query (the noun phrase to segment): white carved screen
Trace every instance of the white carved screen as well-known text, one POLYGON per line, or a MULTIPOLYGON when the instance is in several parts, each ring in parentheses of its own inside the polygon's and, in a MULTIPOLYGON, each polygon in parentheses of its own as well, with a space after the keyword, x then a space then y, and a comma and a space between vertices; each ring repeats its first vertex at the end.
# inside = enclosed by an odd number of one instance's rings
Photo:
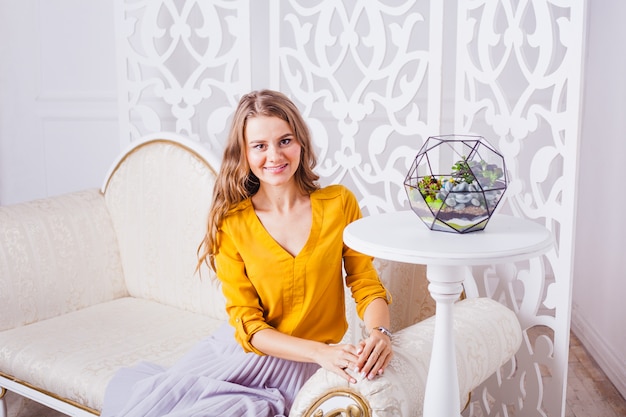
POLYGON ((223 133, 227 131, 227 121, 241 94, 251 89, 249 4, 245 1, 204 1, 148 0, 142 1, 116 0, 116 13, 119 84, 121 140, 122 145, 151 132, 171 131, 186 135, 219 152, 222 148, 223 133))
POLYGON ((356 1, 349 2, 323 1, 315 2, 277 1, 273 5, 270 27, 277 32, 276 42, 270 44, 270 62, 280 63, 272 75, 271 85, 289 92, 310 122, 318 148, 320 160, 319 172, 325 181, 346 184, 360 197, 364 212, 392 211, 403 206, 406 199, 403 181, 417 150, 428 136, 437 133, 439 128, 440 106, 443 2, 399 1, 393 7, 382 2, 356 1))
POLYGON ((496 298, 516 311, 525 331, 525 340, 514 364, 485 384, 484 389, 490 396, 476 395, 484 401, 473 403, 486 415, 492 415, 494 408, 487 400, 489 396, 516 399, 507 406, 512 415, 563 416, 566 395, 572 278, 572 256, 574 248, 575 200, 576 191, 584 22, 584 2, 580 1, 458 1, 455 113, 455 131, 461 133, 477 133, 491 138, 505 158, 511 181, 506 193, 505 209, 517 216, 533 219, 545 225, 555 234, 556 248, 545 256, 523 264, 478 268, 472 272, 480 293, 496 298))
POLYGON ((502 210, 543 223, 557 235, 557 249, 546 256, 526 263, 476 269, 468 280, 468 290, 499 299, 517 312, 526 331, 526 342, 514 361, 477 391, 467 415, 563 416, 568 352, 575 191, 578 142, 584 0, 459 0, 455 2, 408 0, 391 1, 279 0, 232 1, 224 0, 117 0, 117 11, 122 143, 127 143, 148 132, 168 130, 186 134, 219 153, 228 128, 229 117, 242 93, 265 86, 286 92, 299 106, 311 127, 319 157, 318 171, 324 184, 342 182, 357 194, 365 214, 408 208, 402 182, 418 149, 428 136, 443 133, 471 133, 483 135, 504 154, 511 181, 502 210), (534 336, 539 326, 548 330, 548 336, 534 336))

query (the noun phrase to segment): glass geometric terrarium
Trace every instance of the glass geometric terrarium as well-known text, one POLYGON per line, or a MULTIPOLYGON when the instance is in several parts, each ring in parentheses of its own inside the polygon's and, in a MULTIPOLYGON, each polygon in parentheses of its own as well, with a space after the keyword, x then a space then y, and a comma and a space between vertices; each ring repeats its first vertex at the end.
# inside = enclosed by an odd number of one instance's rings
POLYGON ((404 185, 412 209, 431 230, 464 233, 476 231, 484 229, 507 188, 507 177, 504 159, 482 136, 451 135, 429 137, 418 153, 405 179, 404 185))

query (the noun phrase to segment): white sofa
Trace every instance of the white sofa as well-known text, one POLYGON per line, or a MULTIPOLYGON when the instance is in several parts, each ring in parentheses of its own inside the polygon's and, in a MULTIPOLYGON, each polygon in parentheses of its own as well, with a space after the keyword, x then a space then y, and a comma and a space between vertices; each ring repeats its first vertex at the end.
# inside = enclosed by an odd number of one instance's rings
MULTIPOLYGON (((219 161, 198 144, 176 135, 163 133, 135 142, 113 165, 101 190, 93 189, 0 208, 0 417, 7 416, 3 397, 7 389, 72 416, 99 415, 106 385, 117 369, 142 360, 168 365, 226 320, 220 287, 207 268, 195 275, 196 250, 203 235, 215 175, 219 161)), ((395 357, 386 373, 373 381, 360 379, 353 385, 322 369, 305 384, 292 408, 290 416, 358 415, 367 416, 420 416, 434 325, 433 319, 419 320, 433 311, 425 290, 422 267, 377 261, 376 266, 394 298, 392 309, 395 357)), ((513 312, 489 299, 466 299, 456 304, 455 328, 460 390, 463 405, 468 393, 514 355, 521 342, 521 329, 513 312)), ((357 341, 364 332, 348 298, 349 341, 357 341)))

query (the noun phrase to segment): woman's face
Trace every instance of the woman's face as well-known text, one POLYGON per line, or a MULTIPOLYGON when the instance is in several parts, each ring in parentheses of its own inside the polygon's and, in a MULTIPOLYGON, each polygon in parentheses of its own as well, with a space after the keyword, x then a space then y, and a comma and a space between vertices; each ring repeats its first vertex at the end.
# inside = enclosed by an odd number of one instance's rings
POLYGON ((282 186, 291 182, 300 164, 301 146, 287 122, 277 117, 257 116, 248 119, 245 130, 247 160, 252 171, 260 181, 262 186, 282 186))

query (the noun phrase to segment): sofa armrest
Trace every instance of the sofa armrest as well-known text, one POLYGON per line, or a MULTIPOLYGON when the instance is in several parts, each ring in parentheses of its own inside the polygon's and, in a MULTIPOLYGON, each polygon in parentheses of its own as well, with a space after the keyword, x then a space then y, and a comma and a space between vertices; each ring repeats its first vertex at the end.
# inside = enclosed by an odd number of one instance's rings
POLYGON ((116 239, 103 197, 98 190, 89 190, 8 206, 0 207, 0 331, 31 323, 123 296, 126 292, 116 239))
MULTIPOLYGON (((392 415, 421 416, 434 331, 434 316, 395 333, 393 342, 395 355, 385 373, 371 381, 356 375, 357 383, 351 384, 331 372, 320 369, 308 380, 296 398, 290 416, 325 416, 327 409, 345 409, 348 405, 359 408, 359 402, 363 403, 362 415, 379 417, 392 415), (329 406, 331 401, 340 406, 329 406)), ((455 305, 454 329, 461 404, 465 406, 469 393, 515 355, 522 341, 522 333, 519 322, 513 312, 496 301, 484 298, 462 300, 455 305)))

